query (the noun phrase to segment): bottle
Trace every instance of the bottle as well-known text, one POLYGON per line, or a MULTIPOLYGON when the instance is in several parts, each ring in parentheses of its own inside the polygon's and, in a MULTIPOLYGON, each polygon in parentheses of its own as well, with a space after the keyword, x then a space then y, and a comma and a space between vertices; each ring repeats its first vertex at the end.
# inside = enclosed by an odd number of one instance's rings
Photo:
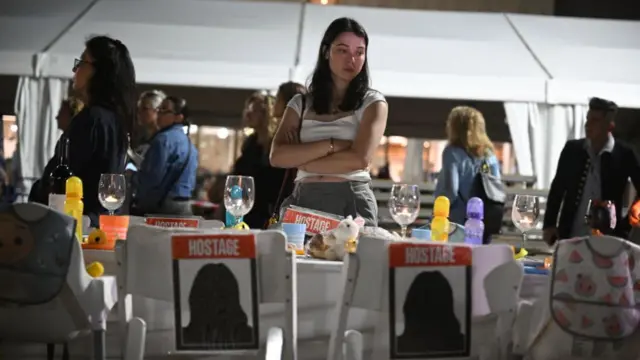
POLYGON ((449 222, 448 218, 450 209, 450 202, 448 198, 444 196, 440 196, 435 200, 434 207, 434 215, 431 224, 431 240, 436 241, 447 242, 449 233, 449 222))
POLYGON ((64 212, 66 193, 66 183, 69 178, 73 176, 72 172, 68 166, 69 148, 69 139, 63 135, 60 140, 59 145, 58 152, 59 159, 58 164, 49 175, 49 191, 48 206, 60 212, 64 212))
POLYGON ((464 225, 465 235, 465 244, 482 245, 483 243, 484 226, 483 219, 484 205, 482 200, 477 197, 473 197, 468 200, 466 210, 467 220, 464 225))
POLYGON ((83 194, 83 185, 80 178, 73 176, 66 179, 66 198, 64 204, 64 213, 76 219, 76 235, 79 241, 83 243, 83 211, 84 205, 82 200, 83 194))

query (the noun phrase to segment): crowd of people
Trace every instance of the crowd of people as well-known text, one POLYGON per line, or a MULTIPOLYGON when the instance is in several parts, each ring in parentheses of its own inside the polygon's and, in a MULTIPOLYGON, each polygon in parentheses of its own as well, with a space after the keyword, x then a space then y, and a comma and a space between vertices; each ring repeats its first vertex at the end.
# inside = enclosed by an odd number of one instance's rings
MULTIPOLYGON (((256 180, 255 204, 244 220, 251 228, 262 228, 283 206, 296 205, 343 216, 361 216, 367 225, 376 226, 378 221, 378 206, 370 185, 370 164, 385 132, 389 108, 384 96, 370 87, 367 53, 369 38, 364 28, 352 18, 338 18, 331 23, 322 37, 315 67, 308 86, 291 82, 281 83, 275 97, 266 92, 255 92, 246 100, 243 112, 244 125, 255 130, 244 140, 240 157, 234 163, 230 174, 251 176, 256 180)), ((191 201, 206 177, 198 177, 198 152, 183 129, 190 126, 187 100, 156 90, 137 95, 134 66, 126 46, 120 41, 104 36, 88 39, 80 59, 73 66, 73 96, 62 104, 57 121, 70 145, 69 167, 84 183, 84 212, 96 223, 98 214, 106 212, 98 200, 98 182, 102 173, 127 173, 131 190, 123 211, 139 215, 149 214, 188 215, 192 213, 191 201)), ((551 186, 545 219, 545 238, 550 244, 557 237, 565 237, 583 232, 578 219, 589 200, 603 197, 614 202, 620 215, 623 185, 630 176, 637 188, 640 184, 640 168, 635 152, 612 137, 616 107, 613 102, 596 98, 591 101, 586 124, 587 138, 568 142, 560 158, 557 174, 551 186), (557 219, 561 202, 565 204, 562 208, 559 224, 557 219)), ((477 109, 461 106, 452 110, 446 123, 449 144, 443 151, 443 166, 437 181, 436 196, 443 195, 451 200, 451 221, 464 224, 466 202, 476 175, 483 166, 493 177, 500 177, 499 165, 481 113, 477 109)), ((49 174, 59 161, 56 152, 31 190, 29 200, 46 203, 49 191, 49 174)), ((215 216, 224 220, 223 200, 224 177, 218 177, 207 184, 209 200, 221 205, 215 216)))

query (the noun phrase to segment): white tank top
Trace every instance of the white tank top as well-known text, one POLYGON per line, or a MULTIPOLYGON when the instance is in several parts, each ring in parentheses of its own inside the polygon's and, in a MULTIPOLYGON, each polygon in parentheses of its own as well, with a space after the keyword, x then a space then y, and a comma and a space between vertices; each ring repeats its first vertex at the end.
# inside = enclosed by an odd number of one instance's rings
MULTIPOLYGON (((386 100, 380 92, 371 89, 365 96, 361 107, 351 113, 332 121, 322 121, 305 118, 301 120, 300 139, 301 143, 332 139, 354 141, 356 137, 363 114, 366 108, 373 103, 386 100)), ((372 180, 368 170, 357 170, 343 174, 331 174, 330 176, 337 177, 341 177, 351 181, 361 181, 366 182, 372 180)), ((300 94, 293 97, 287 106, 295 111, 300 117, 303 112, 305 117, 311 107, 311 102, 309 98, 305 103, 305 107, 304 112, 301 111, 303 95, 300 94)), ((328 175, 326 174, 312 173, 300 170, 297 173, 296 181, 309 177, 320 176, 328 175)))

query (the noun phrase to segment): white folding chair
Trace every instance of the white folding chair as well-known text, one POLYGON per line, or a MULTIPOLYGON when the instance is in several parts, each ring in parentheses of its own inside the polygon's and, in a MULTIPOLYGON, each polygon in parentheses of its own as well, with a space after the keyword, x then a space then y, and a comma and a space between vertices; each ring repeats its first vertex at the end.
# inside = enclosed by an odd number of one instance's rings
MULTIPOLYGON (((350 309, 363 309, 375 316, 388 317, 388 246, 391 241, 377 238, 365 238, 360 241, 356 252, 345 259, 342 276, 344 286, 332 315, 333 323, 327 360, 354 359, 381 359, 389 356, 388 347, 380 346, 380 341, 388 341, 388 337, 375 339, 377 348, 371 356, 364 356, 371 351, 371 346, 364 348, 367 342, 359 330, 346 328, 350 309)), ((498 339, 498 323, 508 324, 510 320, 498 321, 508 310, 509 306, 491 303, 484 284, 494 282, 485 278, 493 272, 500 274, 504 271, 512 271, 513 267, 501 267, 501 265, 515 263, 511 247, 504 245, 490 245, 472 248, 473 264, 471 273, 472 289, 471 355, 481 359, 494 360, 507 351, 498 348, 502 345, 498 339)), ((508 296, 515 291, 513 287, 518 287, 517 279, 510 279, 513 283, 507 291, 499 290, 498 295, 503 293, 508 296)), ((411 243, 424 245, 425 241, 416 241, 411 243)), ((449 246, 466 246, 455 244, 443 244, 449 246)), ((511 308, 515 308, 515 299, 513 299, 511 308)), ((521 275, 523 269, 518 269, 521 275)), ((502 275, 498 278, 507 278, 502 275)))
MULTIPOLYGON (((109 277, 92 279, 86 272, 81 247, 75 236, 75 219, 37 203, 21 203, 2 207, 0 211, 0 243, 4 243, 0 250, 0 334, 3 348, 8 341, 49 344, 65 344, 74 339, 94 333, 93 358, 100 360, 106 357, 105 346, 106 316, 115 303, 115 278, 109 277)), ((7 351, 6 358, 18 358, 27 354, 13 354, 7 351)), ((30 352, 34 347, 14 349, 18 352, 30 352)))
MULTIPOLYGON (((121 267, 118 277, 122 282, 120 283, 119 302, 126 305, 127 310, 122 313, 120 321, 126 336, 125 351, 136 355, 140 360, 145 351, 145 337, 138 334, 127 333, 127 326, 132 320, 132 294, 134 302, 138 298, 152 299, 166 303, 172 303, 174 298, 172 281, 171 236, 178 234, 190 234, 207 235, 248 233, 235 230, 170 229, 143 225, 134 225, 129 229, 127 241, 118 241, 115 252, 121 267)), ((276 326, 271 327, 260 318, 260 333, 266 344, 264 351, 265 359, 277 359, 296 360, 297 354, 296 264, 295 256, 286 250, 286 236, 280 231, 250 231, 256 235, 260 313, 264 304, 281 304, 284 308, 284 321, 276 326)), ((241 352, 224 352, 216 351, 209 354, 229 356, 248 354, 241 352)), ((173 343, 168 345, 167 350, 175 349, 175 338, 171 337, 173 343)), ((172 327, 181 325, 172 323, 172 327)))

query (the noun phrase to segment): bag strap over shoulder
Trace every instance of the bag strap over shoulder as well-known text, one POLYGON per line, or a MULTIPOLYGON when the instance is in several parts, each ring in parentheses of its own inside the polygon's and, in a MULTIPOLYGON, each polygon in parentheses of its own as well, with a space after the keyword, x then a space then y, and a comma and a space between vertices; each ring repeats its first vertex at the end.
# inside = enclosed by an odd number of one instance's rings
MULTIPOLYGON (((297 173, 297 169, 293 168, 294 169, 286 169, 280 188, 274 207, 272 215, 269 220, 267 226, 275 223, 278 221, 278 217, 279 209, 285 197, 285 193, 287 185, 291 180, 295 180, 295 177, 297 173)), ((305 112, 306 108, 306 94, 302 94, 301 99, 301 107, 299 119, 298 130, 298 138, 300 138, 300 135, 305 112)))

